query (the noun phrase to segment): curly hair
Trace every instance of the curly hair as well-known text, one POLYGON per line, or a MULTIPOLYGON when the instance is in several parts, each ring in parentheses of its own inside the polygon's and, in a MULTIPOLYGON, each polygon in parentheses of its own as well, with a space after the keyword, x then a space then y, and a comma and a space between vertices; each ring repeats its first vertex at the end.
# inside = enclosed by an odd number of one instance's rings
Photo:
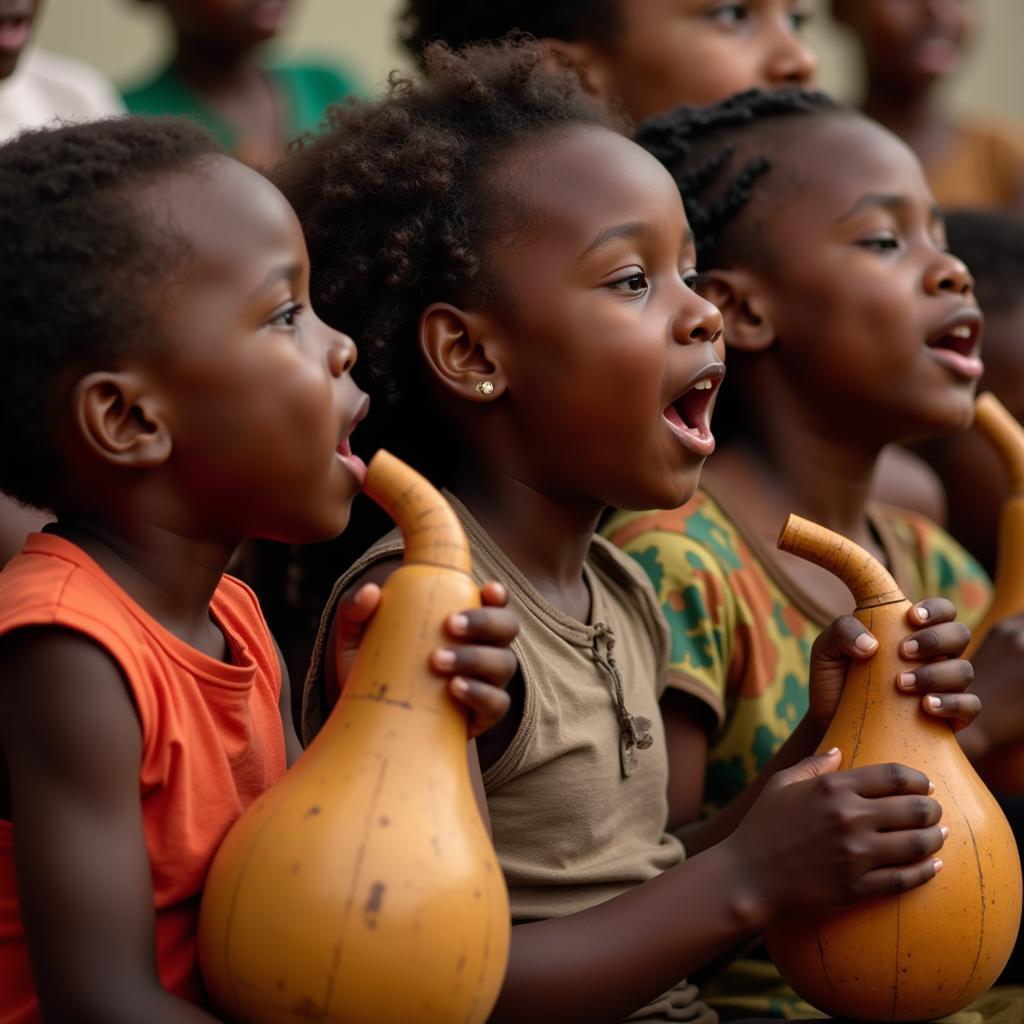
POLYGON ((988 316, 1010 313, 1024 300, 1022 285, 1024 281, 1024 218, 1000 211, 959 209, 945 211, 945 224, 949 249, 969 267, 975 283, 975 291, 979 304, 988 316))
POLYGON ((570 41, 589 39, 603 42, 612 39, 620 24, 619 0, 488 0, 482 4, 479 0, 408 0, 400 17, 400 38, 411 54, 419 60, 430 41, 442 41, 456 49, 471 44, 499 41, 513 32, 527 33, 537 38, 550 37, 570 41))
POLYGON ((26 132, 0 147, 0 342, 4 371, 0 378, 0 490, 24 504, 52 509, 62 461, 52 424, 75 375, 111 363, 136 347, 161 343, 154 315, 162 284, 183 254, 181 243, 147 225, 131 200, 131 193, 163 174, 179 171, 222 149, 206 132, 181 118, 119 118, 82 125, 69 125, 26 132))
POLYGON ((450 468, 437 440, 441 426, 431 402, 416 341, 420 312, 433 301, 501 305, 505 298, 499 274, 488 257, 490 243, 517 228, 526 213, 511 191, 494 184, 494 173, 507 153, 542 133, 574 125, 609 126, 608 115, 584 94, 572 72, 549 68, 538 45, 520 41, 453 52, 443 44, 432 43, 425 54, 430 73, 421 85, 393 73, 389 95, 379 102, 358 102, 332 108, 327 131, 308 140, 287 159, 275 178, 302 222, 311 259, 311 297, 319 317, 356 339, 361 354, 355 376, 374 397, 377 409, 360 433, 363 440, 384 444, 444 483, 450 468))
POLYGON ((792 88, 768 91, 750 90, 708 107, 682 107, 642 123, 634 139, 666 166, 677 182, 697 245, 699 269, 723 265, 742 252, 747 255, 760 250, 755 218, 747 215, 752 208, 797 176, 796 169, 787 166, 785 174, 771 173, 778 161, 772 159, 791 142, 791 135, 782 130, 783 124, 814 116, 851 113, 824 93, 792 88))

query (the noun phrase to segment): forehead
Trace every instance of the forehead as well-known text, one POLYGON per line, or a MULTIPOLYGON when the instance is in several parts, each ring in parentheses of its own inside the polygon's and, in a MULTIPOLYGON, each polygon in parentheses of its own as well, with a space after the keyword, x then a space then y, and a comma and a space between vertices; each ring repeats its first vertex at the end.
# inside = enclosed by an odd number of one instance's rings
POLYGON ((249 279, 264 273, 267 260, 293 254, 298 247, 304 252, 301 230, 293 210, 277 189, 263 176, 230 158, 216 156, 182 173, 170 176, 142 193, 139 201, 157 224, 164 224, 189 246, 188 269, 206 279, 249 279))
POLYGON ((591 126, 574 126, 553 130, 521 147, 496 173, 496 187, 510 191, 525 209, 525 242, 546 239, 585 246, 600 230, 620 223, 643 222, 676 233, 685 226, 685 217, 677 187, 662 165, 634 142, 610 130, 591 126))

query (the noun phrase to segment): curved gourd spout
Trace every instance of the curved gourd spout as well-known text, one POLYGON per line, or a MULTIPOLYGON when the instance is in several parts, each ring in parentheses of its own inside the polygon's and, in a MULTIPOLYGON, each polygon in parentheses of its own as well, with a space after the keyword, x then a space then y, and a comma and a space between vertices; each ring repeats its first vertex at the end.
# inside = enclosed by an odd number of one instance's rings
POLYGON ((468 544, 461 526, 452 508, 440 493, 413 469, 385 450, 378 450, 369 463, 363 491, 386 511, 400 529, 404 543, 404 563, 409 564, 424 564, 453 569, 470 574, 472 565, 468 544))
POLYGON ((975 424, 990 441, 998 451, 1010 478, 1011 492, 1024 492, 1024 429, 992 393, 986 392, 977 398, 975 405, 975 424))
POLYGON ((906 600, 904 595, 889 572, 873 557, 861 547, 843 536, 813 522, 790 513, 777 541, 779 548, 818 565, 835 575, 846 585, 854 597, 857 609, 865 609, 906 600))

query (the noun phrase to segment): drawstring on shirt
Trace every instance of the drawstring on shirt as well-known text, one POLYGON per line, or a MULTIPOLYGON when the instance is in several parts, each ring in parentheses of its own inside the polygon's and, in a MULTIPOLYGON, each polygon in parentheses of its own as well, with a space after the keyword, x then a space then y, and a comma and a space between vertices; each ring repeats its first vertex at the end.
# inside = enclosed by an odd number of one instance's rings
POLYGON ((628 777, 633 774, 636 766, 636 751, 648 749, 654 743, 651 733, 652 721, 644 717, 634 717, 626 707, 621 676, 612 653, 615 641, 612 629, 603 623, 595 623, 594 630, 592 657, 595 663, 611 680, 613 695, 620 724, 620 763, 623 776, 628 777), (602 653, 602 640, 604 649, 602 653))

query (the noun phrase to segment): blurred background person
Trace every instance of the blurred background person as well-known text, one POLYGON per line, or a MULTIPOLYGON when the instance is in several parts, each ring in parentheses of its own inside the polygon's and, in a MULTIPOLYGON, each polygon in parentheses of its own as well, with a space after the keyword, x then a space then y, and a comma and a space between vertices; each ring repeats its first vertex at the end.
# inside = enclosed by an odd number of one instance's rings
POLYGON ((935 197, 942 206, 1013 208, 1024 213, 1024 130, 1012 123, 990 119, 955 117, 949 109, 946 83, 959 72, 982 13, 977 0, 831 0, 834 18, 851 30, 859 45, 864 77, 864 93, 860 104, 864 112, 904 139, 922 161, 935 197))
POLYGON ((328 105, 356 92, 354 80, 338 68, 321 63, 266 60, 265 47, 283 31, 292 0, 142 0, 163 8, 173 33, 173 55, 164 69, 125 92, 125 100, 132 114, 186 114, 200 120, 237 158, 257 167, 268 167, 281 156, 289 139, 316 128, 328 105))

